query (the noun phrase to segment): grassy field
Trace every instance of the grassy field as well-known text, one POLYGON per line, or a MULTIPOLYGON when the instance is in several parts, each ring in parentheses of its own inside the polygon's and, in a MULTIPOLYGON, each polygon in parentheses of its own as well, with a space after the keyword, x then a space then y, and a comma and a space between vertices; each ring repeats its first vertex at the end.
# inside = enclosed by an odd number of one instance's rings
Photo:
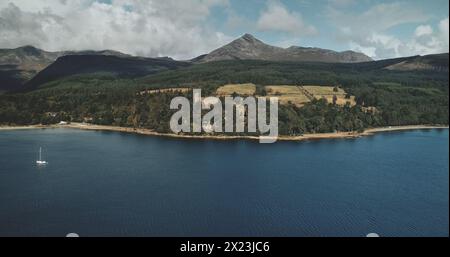
POLYGON ((302 92, 299 87, 295 86, 283 85, 268 85, 270 86, 266 86, 265 88, 267 95, 295 95, 302 94, 302 92))
POLYGON ((217 89, 216 94, 219 96, 230 96, 234 93, 238 94, 236 95, 247 96, 254 95, 256 91, 256 85, 251 83, 247 83, 245 84, 230 84, 222 86, 217 89))
POLYGON ((280 104, 285 105, 292 104, 297 106, 300 107, 304 106, 307 103, 311 101, 304 95, 280 95, 282 96, 278 96, 280 104))
POLYGON ((349 97, 351 98, 347 99, 345 97, 347 93, 343 89, 327 86, 302 86, 276 85, 265 86, 265 90, 268 96, 278 96, 281 104, 288 104, 290 103, 300 107, 309 102, 313 99, 325 99, 331 104, 335 95, 337 97, 336 104, 341 105, 345 105, 348 101, 352 106, 356 104, 354 95, 349 97))
POLYGON ((280 104, 286 105, 289 104, 293 104, 299 107, 303 106, 306 103, 310 102, 310 100, 302 91, 298 86, 280 85, 271 85, 265 87, 265 90, 268 96, 276 96, 279 98, 280 104))
POLYGON ((341 88, 339 88, 328 86, 304 86, 301 88, 303 88, 311 95, 315 98, 318 99, 325 99, 330 103, 334 102, 333 101, 334 96, 336 96, 337 97, 336 104, 340 105, 344 105, 348 102, 352 106, 356 105, 355 97, 354 96, 350 96, 350 98, 346 98, 347 93, 341 88))
MULTIPOLYGON (((329 103, 333 103, 333 97, 337 96, 336 104, 341 105, 345 105, 348 101, 352 106, 356 104, 354 95, 347 99, 345 98, 346 92, 342 89, 338 87, 336 92, 334 87, 326 86, 305 86, 279 85, 269 85, 264 87, 267 96, 278 97, 280 104, 285 105, 292 104, 301 107, 303 106, 314 98, 319 99, 326 99, 329 103)), ((256 94, 256 85, 251 83, 244 84, 229 84, 218 88, 216 92, 217 96, 230 96, 235 93, 241 96, 250 96, 256 94)), ((146 90, 140 92, 141 95, 150 94, 167 93, 172 92, 177 93, 186 93, 193 89, 184 87, 182 88, 167 88, 146 90)))
POLYGON ((315 96, 324 96, 331 95, 329 96, 337 95, 335 96, 344 95, 347 93, 342 89, 337 87, 337 91, 333 90, 336 88, 335 87, 327 86, 304 86, 302 87, 306 90, 311 94, 315 96))

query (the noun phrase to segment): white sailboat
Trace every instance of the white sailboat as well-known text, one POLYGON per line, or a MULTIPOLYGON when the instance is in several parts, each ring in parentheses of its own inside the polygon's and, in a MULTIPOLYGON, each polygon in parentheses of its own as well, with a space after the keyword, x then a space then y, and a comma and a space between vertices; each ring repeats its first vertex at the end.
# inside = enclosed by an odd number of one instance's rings
POLYGON ((42 158, 42 149, 40 146, 39 153, 39 160, 36 161, 36 164, 39 165, 47 165, 48 163, 47 161, 43 161, 42 158))

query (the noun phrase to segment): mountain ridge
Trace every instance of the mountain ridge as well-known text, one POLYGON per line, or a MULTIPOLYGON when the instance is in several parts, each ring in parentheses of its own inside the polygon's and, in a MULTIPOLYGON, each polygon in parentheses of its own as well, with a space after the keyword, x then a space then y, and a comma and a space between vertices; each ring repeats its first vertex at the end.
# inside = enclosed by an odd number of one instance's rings
POLYGON ((244 35, 228 44, 213 51, 208 54, 194 58, 190 61, 203 63, 208 62, 228 60, 254 60, 277 61, 292 61, 315 62, 340 63, 353 63, 374 61, 373 59, 361 53, 348 50, 348 51, 339 52, 327 49, 312 47, 307 47, 293 46, 286 48, 278 47, 266 44, 249 33, 244 35))
POLYGON ((0 49, 0 90, 7 90, 5 91, 17 90, 43 70, 56 61, 59 57, 70 55, 95 55, 116 56, 125 57, 132 56, 111 50, 94 51, 90 50, 84 51, 63 51, 51 52, 40 49, 30 45, 23 46, 11 49, 0 49))
POLYGON ((31 90, 36 89, 47 82, 75 75, 96 74, 102 73, 119 78, 133 78, 153 74, 165 70, 169 70, 190 65, 190 63, 177 61, 165 58, 124 57, 111 55, 66 55, 61 57, 60 57, 53 63, 40 72, 24 85, 25 90, 31 90))
MULTIPOLYGON (((0 91, 14 91, 23 89, 33 79, 48 67, 56 62, 60 58, 67 56, 111 56, 120 58, 133 60, 135 62, 140 62, 145 63, 144 66, 148 66, 148 60, 161 60, 169 62, 174 61, 173 59, 167 57, 153 58, 137 57, 114 50, 103 50, 97 51, 93 50, 73 51, 61 51, 51 52, 40 49, 30 45, 27 45, 10 49, 0 49, 0 91)), ((85 66, 93 66, 95 63, 84 62, 85 66)), ((101 67, 96 67, 100 70, 104 69, 101 67)), ((123 70, 127 70, 125 66, 123 70)))

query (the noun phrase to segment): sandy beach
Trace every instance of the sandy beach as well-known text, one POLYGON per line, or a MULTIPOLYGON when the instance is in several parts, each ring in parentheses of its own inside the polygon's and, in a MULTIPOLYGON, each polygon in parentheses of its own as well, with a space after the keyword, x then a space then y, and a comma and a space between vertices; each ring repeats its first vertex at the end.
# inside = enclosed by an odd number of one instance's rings
MULTIPOLYGON (((236 140, 240 139, 255 140, 259 140, 259 136, 229 136, 219 135, 221 136, 213 135, 182 135, 167 133, 161 133, 148 129, 111 126, 96 125, 83 123, 72 123, 65 125, 42 125, 20 126, 0 126, 0 130, 16 130, 35 129, 58 128, 65 128, 100 131, 113 131, 153 136, 176 138, 191 139, 225 140, 236 140)), ((277 140, 280 141, 301 141, 306 140, 355 138, 373 135, 377 133, 397 131, 417 130, 426 129, 448 129, 448 126, 432 125, 411 125, 407 126, 398 126, 374 128, 366 129, 363 133, 353 132, 319 133, 315 134, 305 134, 302 136, 279 136, 277 140)))

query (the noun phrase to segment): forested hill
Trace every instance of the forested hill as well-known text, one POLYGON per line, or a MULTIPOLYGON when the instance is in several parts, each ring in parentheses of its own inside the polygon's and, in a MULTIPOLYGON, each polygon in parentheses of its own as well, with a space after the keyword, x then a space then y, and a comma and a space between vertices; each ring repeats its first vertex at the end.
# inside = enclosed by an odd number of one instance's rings
POLYGON ((177 61, 167 58, 149 58, 127 57, 121 57, 109 55, 68 55, 59 58, 52 64, 36 75, 35 77, 25 84, 25 90, 31 90, 39 88, 39 86, 52 81, 75 75, 105 75, 120 78, 130 78, 141 77, 147 75, 152 74, 166 70, 170 70, 188 66, 190 63, 177 61))
POLYGON ((250 82, 263 85, 278 84, 301 84, 340 85, 347 87, 355 87, 380 83, 395 83, 406 86, 438 86, 442 88, 448 88, 448 54, 417 57, 409 57, 361 63, 346 64, 342 63, 298 62, 276 62, 249 60, 241 60, 223 61, 194 65, 181 69, 163 72, 139 79, 146 84, 156 86, 163 86, 183 85, 191 83, 198 84, 209 84, 244 83, 250 82), (428 65, 432 65, 433 69, 415 69, 399 70, 388 69, 397 63, 421 62, 428 65))
POLYGON ((14 91, 22 89, 23 85, 41 71, 57 60, 57 58, 68 55, 100 55, 124 57, 130 57, 132 56, 115 51, 110 50, 96 51, 70 51, 50 52, 31 46, 25 46, 12 49, 0 49, 0 91, 4 90, 9 91, 14 91))

